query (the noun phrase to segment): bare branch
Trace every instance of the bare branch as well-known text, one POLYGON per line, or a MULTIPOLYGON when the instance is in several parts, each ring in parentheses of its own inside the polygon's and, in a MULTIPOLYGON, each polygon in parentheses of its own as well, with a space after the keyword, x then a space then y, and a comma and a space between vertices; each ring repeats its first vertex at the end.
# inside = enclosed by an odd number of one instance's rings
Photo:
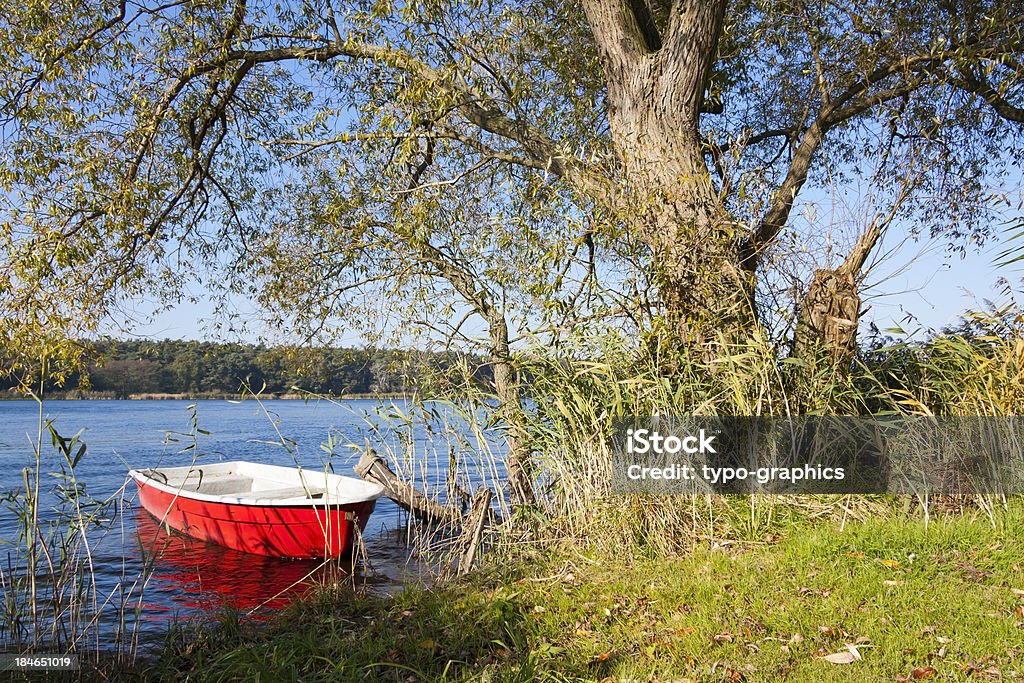
MULTIPOLYGON (((787 221, 797 195, 806 181, 810 166, 828 130, 837 125, 877 105, 902 97, 918 88, 925 79, 925 74, 917 73, 908 82, 855 99, 853 89, 849 89, 826 106, 803 134, 794 154, 782 184, 773 195, 767 211, 743 246, 742 253, 743 266, 748 270, 756 269, 760 253, 773 241, 787 221)), ((864 83, 857 89, 867 92, 871 83, 864 83)), ((884 73, 878 72, 884 80, 890 74, 886 69, 884 73)))

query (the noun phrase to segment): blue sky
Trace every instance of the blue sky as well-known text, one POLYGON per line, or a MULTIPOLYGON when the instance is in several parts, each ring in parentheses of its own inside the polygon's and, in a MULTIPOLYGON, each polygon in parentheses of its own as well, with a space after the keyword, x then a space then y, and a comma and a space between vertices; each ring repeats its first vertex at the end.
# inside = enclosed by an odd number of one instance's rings
POLYGON ((993 241, 980 250, 969 250, 962 258, 960 254, 950 254, 943 244, 931 241, 907 242, 867 279, 868 288, 863 293, 866 305, 870 306, 864 317, 864 323, 873 322, 880 328, 899 327, 909 333, 919 329, 936 329, 955 323, 963 311, 984 308, 984 301, 1005 302, 1006 297, 998 283, 1001 277, 1014 282, 1018 291, 1023 273, 1017 267, 998 267, 993 263, 1004 244, 993 241))

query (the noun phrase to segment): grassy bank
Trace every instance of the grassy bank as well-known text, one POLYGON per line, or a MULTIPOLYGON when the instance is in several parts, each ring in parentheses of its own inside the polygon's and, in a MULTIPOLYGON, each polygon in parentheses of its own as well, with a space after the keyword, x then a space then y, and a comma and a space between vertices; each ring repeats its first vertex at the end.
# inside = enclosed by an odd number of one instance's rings
POLYGON ((240 625, 229 619, 215 628, 175 634, 164 651, 138 671, 139 678, 183 681, 262 680, 508 681, 569 680, 821 681, 826 680, 1015 680, 1024 674, 1024 508, 1019 501, 991 516, 970 510, 925 521, 920 513, 895 510, 858 521, 835 519, 782 524, 760 538, 737 536, 699 543, 689 552, 671 556, 577 548, 562 544, 519 552, 516 557, 490 566, 469 579, 433 590, 409 589, 392 599, 329 592, 292 608, 266 625, 240 625), (837 654, 853 663, 831 663, 826 657, 837 654))

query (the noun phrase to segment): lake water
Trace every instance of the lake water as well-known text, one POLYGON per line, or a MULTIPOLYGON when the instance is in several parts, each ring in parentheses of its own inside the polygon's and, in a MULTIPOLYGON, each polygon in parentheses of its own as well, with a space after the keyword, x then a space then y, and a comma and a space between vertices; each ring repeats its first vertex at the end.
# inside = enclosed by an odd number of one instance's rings
MULTIPOLYGON (((185 465, 238 459, 323 470, 328 465, 337 473, 350 475, 359 453, 351 446, 368 444, 391 457, 392 464, 430 494, 446 500, 450 461, 458 462, 456 481, 465 490, 502 480, 501 459, 485 455, 499 450, 492 434, 482 434, 443 406, 430 408, 430 427, 407 418, 412 406, 402 401, 348 400, 335 402, 253 401, 54 401, 43 404, 43 422, 51 421, 61 435, 68 438, 79 432, 88 449, 75 469, 76 480, 96 499, 114 498, 103 532, 90 535, 90 550, 99 597, 114 596, 102 612, 102 620, 116 626, 122 619, 137 626, 143 641, 164 631, 173 619, 200 617, 227 604, 243 611, 266 612, 301 594, 314 577, 328 570, 319 562, 274 559, 245 554, 162 531, 147 512, 135 506, 135 484, 125 485, 129 468, 185 465), (144 586, 139 576, 149 576, 144 586)), ((369 564, 364 579, 384 588, 429 577, 429 568, 419 560, 411 560, 406 548, 407 516, 391 501, 382 497, 364 532, 369 564)), ((32 401, 1 401, 0 406, 0 489, 6 496, 23 486, 23 468, 34 467, 34 447, 40 428, 40 406, 32 401)), ((8 503, 0 512, 0 562, 17 542, 18 522, 8 503)), ((44 429, 41 452, 44 471, 58 471, 61 458, 44 429)), ((54 516, 54 498, 48 497, 40 516, 54 516)), ((51 488, 58 480, 43 477, 42 489, 51 488)))

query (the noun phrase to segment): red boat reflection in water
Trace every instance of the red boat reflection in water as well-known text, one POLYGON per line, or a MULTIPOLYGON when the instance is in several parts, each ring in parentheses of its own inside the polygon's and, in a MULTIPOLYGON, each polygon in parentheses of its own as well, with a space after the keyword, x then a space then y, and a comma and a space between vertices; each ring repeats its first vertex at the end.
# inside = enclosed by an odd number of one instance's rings
POLYGON ((281 607, 305 594, 313 586, 328 581, 337 581, 345 576, 337 561, 293 560, 250 554, 198 540, 177 532, 169 533, 160 526, 154 517, 141 508, 136 508, 136 523, 139 546, 143 559, 152 569, 152 578, 143 592, 142 613, 148 617, 173 618, 185 613, 208 612, 228 607, 241 611, 250 611, 265 607, 269 611, 281 607))

